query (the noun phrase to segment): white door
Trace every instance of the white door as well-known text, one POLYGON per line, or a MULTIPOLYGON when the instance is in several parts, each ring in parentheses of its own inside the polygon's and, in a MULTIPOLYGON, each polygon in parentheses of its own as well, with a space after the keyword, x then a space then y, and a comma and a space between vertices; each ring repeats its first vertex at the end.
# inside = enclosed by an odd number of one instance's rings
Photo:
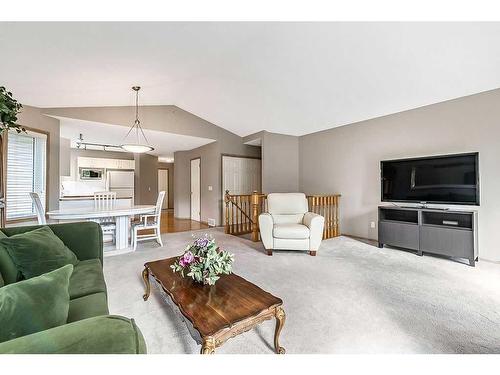
POLYGON ((169 195, 168 188, 168 169, 159 169, 158 172, 158 191, 165 191, 165 195, 163 200, 162 209, 167 209, 168 207, 168 193, 169 195))
POLYGON ((191 220, 200 221, 201 219, 200 213, 201 209, 200 204, 201 206, 200 191, 201 183, 201 179, 200 158, 191 160, 191 173, 190 171, 191 179, 191 220))
MULTIPOLYGON (((239 157, 223 156, 222 163, 223 172, 222 195, 223 198, 227 189, 231 195, 251 194, 254 191, 261 192, 261 160, 259 159, 239 157)), ((223 201, 223 221, 225 219, 224 199, 223 201)))
POLYGON ((227 189, 230 194, 250 194, 254 191, 261 192, 261 160, 259 159, 239 157, 223 156, 223 197, 227 189))

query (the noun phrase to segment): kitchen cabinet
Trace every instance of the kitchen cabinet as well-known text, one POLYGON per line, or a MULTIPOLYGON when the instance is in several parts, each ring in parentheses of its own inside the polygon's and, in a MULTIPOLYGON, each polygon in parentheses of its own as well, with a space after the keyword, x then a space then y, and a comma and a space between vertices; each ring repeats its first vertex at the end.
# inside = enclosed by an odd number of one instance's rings
POLYGON ((117 169, 131 170, 135 169, 135 160, 121 159, 98 158, 86 157, 78 157, 78 168, 94 168, 117 169))

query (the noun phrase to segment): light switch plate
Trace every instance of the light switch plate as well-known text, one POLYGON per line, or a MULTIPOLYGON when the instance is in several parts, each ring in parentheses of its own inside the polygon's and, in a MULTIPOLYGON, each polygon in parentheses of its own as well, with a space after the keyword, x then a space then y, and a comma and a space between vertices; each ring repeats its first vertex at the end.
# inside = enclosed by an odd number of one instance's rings
POLYGON ((375 228, 376 226, 376 224, 373 220, 372 222, 371 220, 370 225, 371 228, 375 228))
POLYGON ((210 184, 208 187, 208 191, 212 191, 213 189, 213 188, 210 184))

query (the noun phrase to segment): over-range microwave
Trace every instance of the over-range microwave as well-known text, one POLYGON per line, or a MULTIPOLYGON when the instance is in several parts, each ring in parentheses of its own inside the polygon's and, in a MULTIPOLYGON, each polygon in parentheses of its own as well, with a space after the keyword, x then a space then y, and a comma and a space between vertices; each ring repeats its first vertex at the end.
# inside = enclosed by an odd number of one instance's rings
POLYGON ((103 179, 104 173, 104 168, 86 168, 80 167, 79 169, 80 175, 80 179, 83 180, 99 180, 103 179))

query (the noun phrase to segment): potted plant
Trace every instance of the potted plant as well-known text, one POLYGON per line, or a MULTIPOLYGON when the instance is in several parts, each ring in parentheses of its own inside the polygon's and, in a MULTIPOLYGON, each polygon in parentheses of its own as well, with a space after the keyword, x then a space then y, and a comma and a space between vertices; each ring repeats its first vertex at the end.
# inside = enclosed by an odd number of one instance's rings
POLYGON ((25 128, 18 124, 17 123, 17 116, 23 107, 18 101, 14 99, 11 92, 7 91, 5 87, 0 86, 0 225, 1 227, 5 226, 5 192, 4 169, 3 147, 5 132, 13 128, 17 133, 25 132, 25 128))

